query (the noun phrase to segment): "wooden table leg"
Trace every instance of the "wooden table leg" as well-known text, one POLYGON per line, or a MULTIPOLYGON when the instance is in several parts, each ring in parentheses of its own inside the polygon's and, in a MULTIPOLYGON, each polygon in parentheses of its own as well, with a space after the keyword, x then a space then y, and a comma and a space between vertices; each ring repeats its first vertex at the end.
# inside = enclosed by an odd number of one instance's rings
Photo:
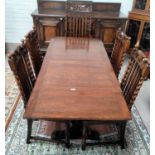
POLYGON ((81 138, 82 136, 83 126, 83 122, 79 120, 74 120, 76 121, 71 121, 70 134, 70 138, 75 139, 81 138))
POLYGON ((126 125, 126 121, 124 121, 120 123, 120 144, 122 149, 124 149, 125 139, 125 131, 126 125))
POLYGON ((69 132, 70 128, 70 124, 69 123, 71 122, 67 122, 66 125, 66 147, 69 148, 70 146, 70 130, 69 132))
POLYGON ((86 144, 87 132, 87 128, 84 124, 83 126, 83 130, 82 141, 82 150, 85 150, 86 148, 86 144))
POLYGON ((32 121, 33 123, 32 119, 27 119, 27 138, 26 143, 28 144, 32 143, 30 141, 31 137, 32 127, 32 121))

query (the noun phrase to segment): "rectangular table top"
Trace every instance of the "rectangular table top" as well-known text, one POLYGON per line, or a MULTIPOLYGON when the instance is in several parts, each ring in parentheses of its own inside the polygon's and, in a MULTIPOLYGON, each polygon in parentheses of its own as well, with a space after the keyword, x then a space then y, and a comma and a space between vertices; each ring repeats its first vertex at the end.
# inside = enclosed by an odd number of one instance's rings
POLYGON ((115 75, 103 44, 101 40, 95 39, 70 38, 62 37, 57 37, 51 41, 48 48, 39 74, 33 90, 24 113, 24 118, 31 119, 63 120, 102 120, 104 121, 127 120, 131 119, 131 115, 129 111, 123 96, 120 88, 119 83, 115 75))

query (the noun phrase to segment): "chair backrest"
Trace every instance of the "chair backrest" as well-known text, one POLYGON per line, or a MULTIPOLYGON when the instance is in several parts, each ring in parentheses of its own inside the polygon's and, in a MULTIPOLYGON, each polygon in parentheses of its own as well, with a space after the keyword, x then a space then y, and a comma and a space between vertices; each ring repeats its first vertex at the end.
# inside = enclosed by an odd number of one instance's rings
POLYGON ((122 92, 127 103, 129 108, 130 111, 131 109, 133 104, 143 83, 148 77, 150 73, 150 66, 148 60, 143 53, 143 52, 135 48, 136 49, 133 49, 129 63, 123 78, 121 82, 121 86, 122 92))
POLYGON ((81 12, 83 13, 79 12, 80 13, 74 12, 71 12, 67 13, 65 20, 65 30, 66 36, 73 37, 85 37, 89 38, 91 34, 91 13, 87 13, 81 12))
POLYGON ((36 30, 33 30, 29 32, 25 37, 25 38, 24 42, 29 52, 32 62, 35 73, 36 77, 37 76, 40 70, 42 62, 40 54, 40 50, 38 40, 37 34, 36 30))
POLYGON ((112 53, 111 58, 111 62, 115 73, 117 77, 118 77, 120 70, 124 60, 125 54, 128 48, 129 48, 130 42, 130 37, 126 36, 121 30, 122 29, 118 29, 116 33, 116 37, 112 53))
POLYGON ((24 103, 24 107, 26 107, 27 102, 29 98, 34 85, 36 79, 34 75, 34 74, 30 61, 27 48, 26 47, 23 43, 22 45, 18 46, 14 52, 8 54, 8 62, 10 66, 11 70, 12 70, 16 80, 18 86, 20 91, 23 98, 24 103))

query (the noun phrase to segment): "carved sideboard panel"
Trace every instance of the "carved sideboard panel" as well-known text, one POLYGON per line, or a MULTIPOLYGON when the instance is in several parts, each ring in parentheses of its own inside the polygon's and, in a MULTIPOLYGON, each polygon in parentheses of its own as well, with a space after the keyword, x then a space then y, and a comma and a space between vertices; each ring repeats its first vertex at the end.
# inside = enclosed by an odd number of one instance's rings
POLYGON ((92 1, 77 1, 73 0, 75 1, 71 0, 68 0, 67 2, 66 9, 67 7, 67 12, 92 12, 92 1))

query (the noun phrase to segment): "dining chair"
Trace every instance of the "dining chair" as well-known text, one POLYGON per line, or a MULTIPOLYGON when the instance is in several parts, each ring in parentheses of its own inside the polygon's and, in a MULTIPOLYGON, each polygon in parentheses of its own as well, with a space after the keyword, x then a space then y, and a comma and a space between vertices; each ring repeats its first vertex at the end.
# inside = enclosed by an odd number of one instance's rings
POLYGON ((131 112, 132 105, 133 105, 135 100, 142 85, 144 81, 148 78, 149 78, 150 72, 150 66, 148 58, 147 59, 143 52, 138 49, 139 48, 134 48, 131 53, 132 53, 131 56, 130 61, 124 75, 120 85, 122 90, 123 95, 127 103, 129 109, 131 112))
MULTIPOLYGON (((8 62, 13 73, 23 99, 24 103, 24 108, 26 108, 28 101, 35 83, 36 79, 34 75, 34 74, 30 61, 28 51, 25 44, 23 42, 22 44, 18 46, 14 52, 10 53, 8 53, 8 62)), ((41 138, 36 136, 35 137, 31 136, 31 133, 30 126, 32 126, 33 121, 39 121, 37 120, 27 120, 28 126, 27 135, 27 139, 26 141, 28 145, 30 142, 30 137, 32 140, 32 138, 36 140, 45 140, 41 138)), ((65 139, 66 147, 69 147, 69 123, 68 121, 60 122, 60 123, 64 123, 66 127, 65 130, 65 135, 66 135, 65 139)), ((59 124, 59 121, 55 121, 53 122, 58 122, 59 124)))
POLYGON ((42 63, 41 55, 40 54, 40 50, 39 46, 37 33, 35 29, 31 30, 25 37, 24 42, 29 52, 32 62, 36 77, 38 76, 42 63))
MULTIPOLYGON (((122 93, 126 101, 128 107, 131 112, 131 110, 132 106, 144 81, 145 80, 147 79, 150 73, 150 69, 149 65, 148 60, 142 51, 141 51, 136 48, 131 52, 131 56, 129 64, 126 70, 123 78, 120 85, 122 90, 122 93)), ((120 124, 119 122, 107 123, 100 121, 83 121, 83 128, 82 145, 82 149, 85 150, 86 144, 89 145, 96 145, 105 143, 107 142, 98 142, 92 143, 86 142, 87 138, 88 138, 88 134, 90 130, 90 127, 96 125, 101 125, 105 124, 109 126, 110 124, 116 127, 116 131, 118 132, 114 133, 120 136, 121 136, 120 124)), ((115 142, 111 142, 109 143, 113 143, 115 142)))
POLYGON ((117 77, 118 77, 121 67, 124 61, 126 51, 127 51, 130 45, 130 40, 131 38, 125 35, 124 32, 121 31, 121 29, 118 29, 116 33, 116 36, 114 45, 111 56, 111 63, 113 67, 115 73, 117 77))
POLYGON ((89 38, 91 35, 91 13, 72 12, 68 12, 70 13, 67 13, 65 20, 65 30, 66 36, 73 37, 84 37, 89 38))
POLYGON ((34 75, 34 74, 30 61, 27 48, 26 47, 24 44, 20 44, 13 53, 9 53, 8 56, 8 62, 12 71, 14 75, 18 86, 24 102, 24 107, 26 108, 27 103, 29 98, 34 85, 36 79, 34 75))

